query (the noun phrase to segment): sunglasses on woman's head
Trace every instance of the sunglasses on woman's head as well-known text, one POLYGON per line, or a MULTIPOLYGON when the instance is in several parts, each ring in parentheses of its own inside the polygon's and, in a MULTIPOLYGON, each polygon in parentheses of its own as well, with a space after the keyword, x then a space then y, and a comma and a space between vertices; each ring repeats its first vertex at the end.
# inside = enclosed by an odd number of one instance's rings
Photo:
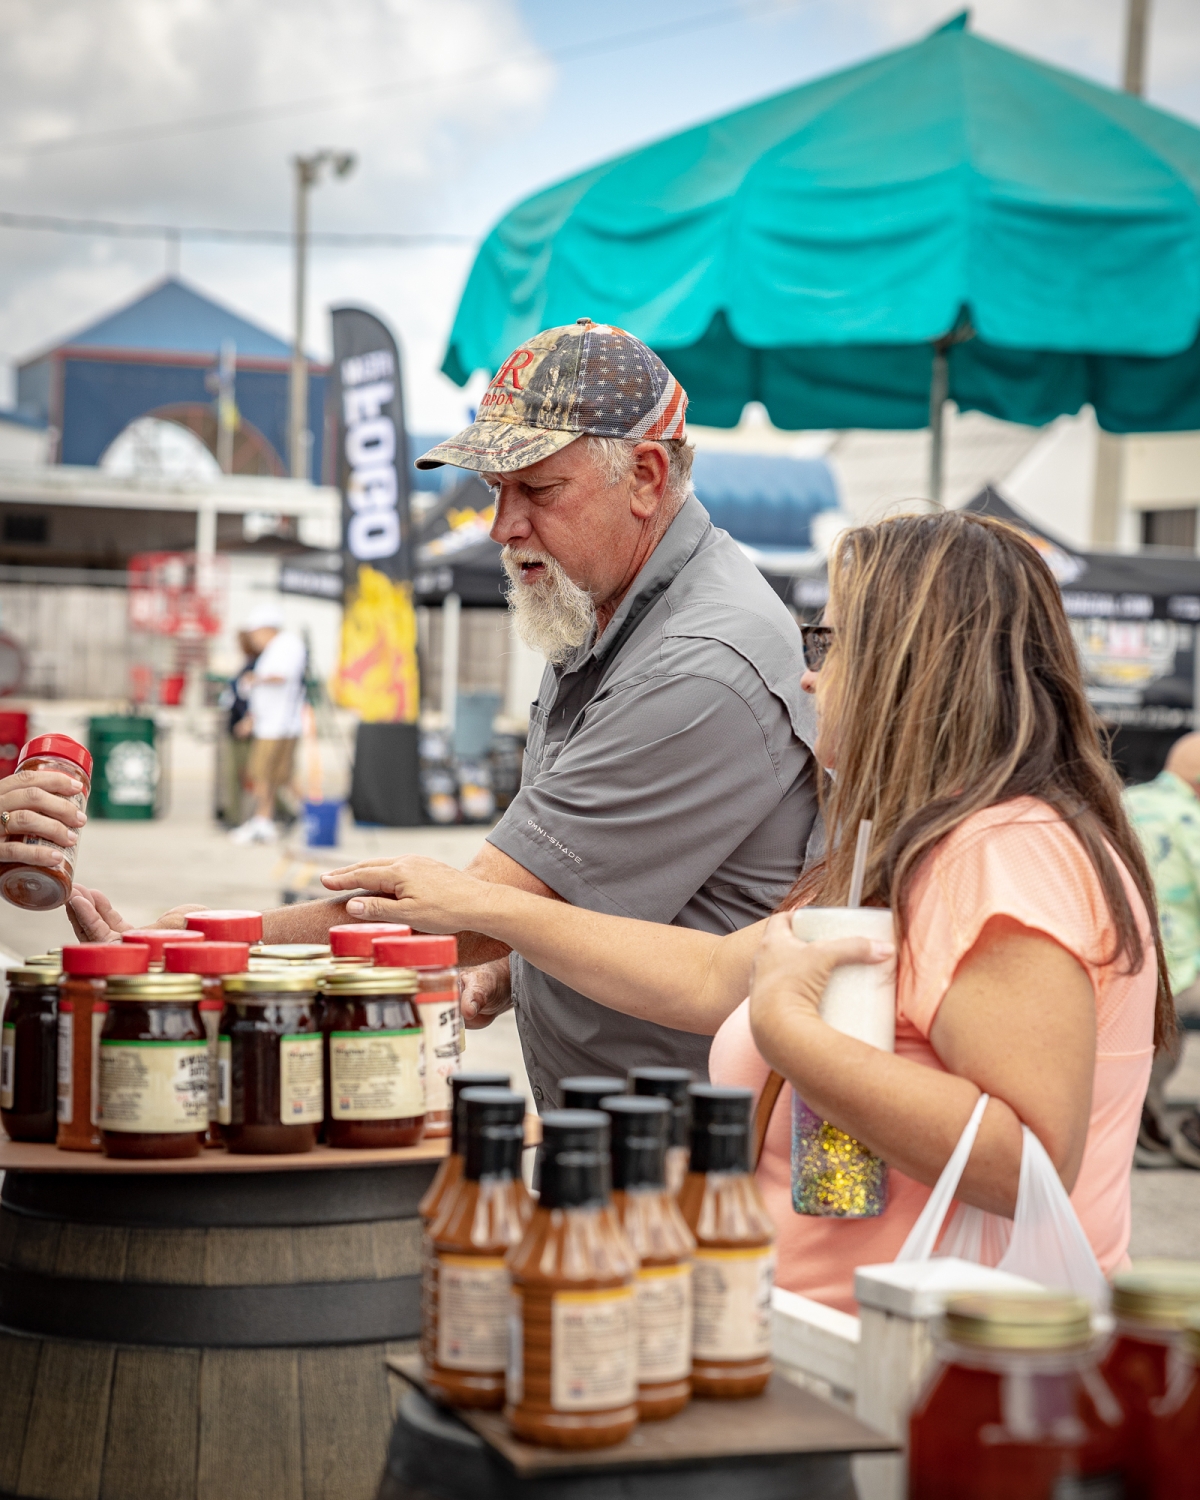
POLYGON ((835 632, 833 627, 824 625, 803 625, 799 628, 801 632, 803 657, 807 670, 816 673, 820 671, 827 657, 833 641, 835 632))

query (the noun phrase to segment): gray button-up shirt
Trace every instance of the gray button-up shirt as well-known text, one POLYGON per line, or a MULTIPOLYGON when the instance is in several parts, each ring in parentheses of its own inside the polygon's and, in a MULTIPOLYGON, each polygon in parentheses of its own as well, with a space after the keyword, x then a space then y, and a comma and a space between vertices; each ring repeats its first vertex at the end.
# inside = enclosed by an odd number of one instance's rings
MULTIPOLYGON (((727 534, 714 528, 699 501, 689 497, 645 565, 603 634, 560 668, 547 667, 531 717, 520 792, 488 839, 574 906, 724 934, 769 915, 801 869, 816 816, 812 704, 799 688, 803 666, 799 631, 783 603, 727 534)), ((683 1066, 706 1078, 710 1039, 626 1016, 591 1001, 513 954, 511 963, 514 1004, 528 1073, 539 1107, 557 1107, 559 1078, 580 1073, 623 1075, 633 1065, 683 1066)))

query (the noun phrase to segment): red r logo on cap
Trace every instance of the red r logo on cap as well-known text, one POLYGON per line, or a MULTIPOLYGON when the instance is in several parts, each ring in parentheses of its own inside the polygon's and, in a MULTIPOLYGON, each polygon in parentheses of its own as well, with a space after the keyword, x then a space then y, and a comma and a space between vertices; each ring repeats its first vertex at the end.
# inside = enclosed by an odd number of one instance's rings
POLYGON ((531 363, 534 357, 534 351, 527 349, 520 349, 510 355, 498 372, 492 382, 493 386, 502 386, 506 376, 511 376, 512 385, 515 390, 522 389, 516 373, 531 363))

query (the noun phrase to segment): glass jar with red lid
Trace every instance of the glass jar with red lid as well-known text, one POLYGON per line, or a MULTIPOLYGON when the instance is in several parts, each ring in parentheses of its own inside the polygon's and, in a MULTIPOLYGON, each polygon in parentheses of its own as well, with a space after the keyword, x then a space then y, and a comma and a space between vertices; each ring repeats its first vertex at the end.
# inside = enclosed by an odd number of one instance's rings
POLYGON ((198 975, 159 972, 109 978, 107 996, 109 1008, 101 1034, 99 1086, 100 1099, 99 1118, 106 1155, 127 1159, 171 1159, 198 1155, 206 1133, 208 1105, 208 1068, 206 1039, 198 1008, 202 990, 198 975))
POLYGON ((56 1131, 56 1048, 58 981, 58 968, 28 965, 7 971, 8 993, 0 1036, 0 1122, 11 1140, 54 1143, 56 1131))
POLYGON ((249 1154, 291 1154, 313 1150, 324 1115, 323 1070, 324 1045, 316 1010, 317 971, 295 967, 231 974, 224 977, 225 1005, 220 1027, 218 1108, 221 1133, 230 1152, 249 1154))
MULTIPOLYGON (((202 989, 199 1011, 206 1035, 209 1070, 208 1126, 205 1137, 205 1146, 211 1148, 224 1144, 218 1124, 218 1054, 220 1026, 225 1004, 223 977, 246 971, 250 945, 246 942, 206 942, 199 933, 200 941, 168 942, 163 949, 164 970, 169 973, 192 973, 200 976, 202 989)), ((192 933, 182 934, 190 939, 192 933)))
POLYGON ((377 937, 373 943, 376 964, 416 970, 418 977, 417 1007, 425 1037, 425 1137, 443 1137, 451 1135, 452 1103, 449 1079, 458 1070, 465 1040, 460 1001, 460 980, 457 965, 457 938, 453 935, 414 935, 377 937))
MULTIPOLYGON (((1136 1455, 1131 1446, 1129 1471, 1136 1465, 1142 1474, 1149 1473, 1149 1487, 1139 1491, 1157 1500, 1200 1500, 1200 1466, 1197 1462, 1197 1436, 1200 1432, 1200 1312, 1193 1310, 1188 1315, 1168 1363, 1168 1382, 1163 1397, 1154 1404, 1149 1448, 1136 1455)), ((1126 1493, 1135 1494, 1131 1486, 1126 1493)))
POLYGON ((414 971, 373 966, 324 971, 318 985, 322 997, 321 1025, 325 1035, 325 1140, 330 1147, 372 1148, 413 1146, 421 1141, 424 1124, 424 1033, 415 1006, 418 979, 414 971))
POLYGON ((1097 1368, 1098 1349, 1085 1300, 1064 1293, 1034 1291, 956 1296, 948 1304, 936 1344, 938 1361, 910 1417, 909 1500, 1060 1500, 1065 1495, 1095 1496, 1099 1500, 1121 1500, 1126 1428, 1121 1407, 1097 1368))
POLYGON ((55 1144, 61 1149, 98 1152, 103 1148, 98 1118, 99 1042, 108 1009, 107 988, 111 976, 147 973, 150 951, 148 946, 108 942, 65 945, 62 951, 63 971, 59 983, 57 1055, 57 1131, 55 1144))
POLYGON ((171 929, 146 928, 129 930, 121 934, 121 942, 128 944, 142 944, 149 949, 149 971, 162 971, 164 966, 163 951, 167 943, 202 943, 205 939, 203 933, 186 929, 171 929))
POLYGON ((186 918, 186 928, 202 933, 207 940, 245 942, 253 945, 262 941, 262 914, 256 911, 237 909, 213 909, 189 913, 186 918))
MULTIPOLYGON (((10 861, 0 864, 0 896, 21 909, 36 911, 48 911, 62 906, 70 894, 78 851, 78 841, 66 847, 36 835, 11 836, 9 842, 50 847, 60 857, 60 865, 53 867, 10 861)), ((92 758, 89 752, 69 735, 49 734, 35 737, 23 746, 17 759, 17 769, 59 771, 83 783, 81 791, 65 798, 82 813, 86 805, 91 787, 92 758)))
POLYGON ((332 958, 344 961, 357 961, 369 963, 374 962, 373 941, 380 937, 403 937, 411 934, 411 929, 407 924, 362 922, 338 925, 330 928, 328 933, 330 954, 332 958))

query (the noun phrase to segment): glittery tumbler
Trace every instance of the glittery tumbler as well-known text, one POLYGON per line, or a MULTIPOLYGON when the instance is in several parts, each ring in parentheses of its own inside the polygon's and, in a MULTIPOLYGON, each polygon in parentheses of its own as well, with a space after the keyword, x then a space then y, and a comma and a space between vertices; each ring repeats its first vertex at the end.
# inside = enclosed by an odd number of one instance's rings
MULTIPOLYGON (((801 1215, 855 1219, 878 1216, 886 1208, 888 1180, 887 1165, 853 1137, 818 1116, 797 1095, 793 1104, 791 1163, 793 1209, 801 1215)), ((894 1050, 895 998, 895 963, 869 965, 844 965, 833 971, 821 1000, 821 1017, 836 1030, 886 1051, 894 1050)), ((895 940, 891 910, 880 908, 807 908, 793 912, 792 927, 796 937, 806 942, 860 936, 888 942, 895 940)))

